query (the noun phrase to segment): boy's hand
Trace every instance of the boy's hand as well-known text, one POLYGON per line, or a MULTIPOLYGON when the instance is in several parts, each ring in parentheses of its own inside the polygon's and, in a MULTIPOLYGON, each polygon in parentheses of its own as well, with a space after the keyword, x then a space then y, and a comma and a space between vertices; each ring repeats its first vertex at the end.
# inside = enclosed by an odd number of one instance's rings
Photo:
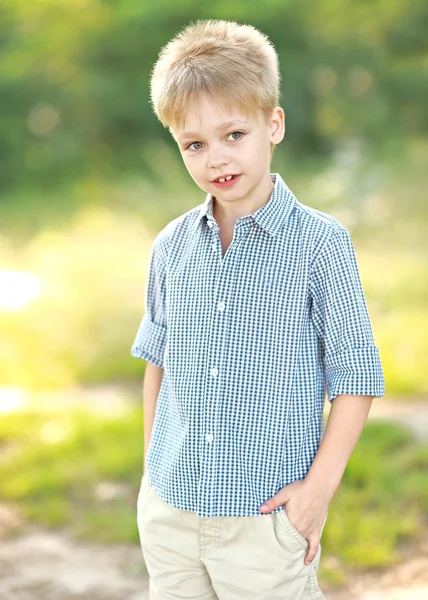
POLYGON ((304 480, 297 480, 279 490, 280 491, 263 504, 260 508, 261 512, 268 513, 283 504, 287 505, 283 509, 287 511, 288 518, 301 535, 306 538, 309 544, 308 551, 305 557, 305 564, 308 565, 313 561, 318 551, 320 542, 322 526, 328 510, 329 500, 318 492, 315 495, 304 480))

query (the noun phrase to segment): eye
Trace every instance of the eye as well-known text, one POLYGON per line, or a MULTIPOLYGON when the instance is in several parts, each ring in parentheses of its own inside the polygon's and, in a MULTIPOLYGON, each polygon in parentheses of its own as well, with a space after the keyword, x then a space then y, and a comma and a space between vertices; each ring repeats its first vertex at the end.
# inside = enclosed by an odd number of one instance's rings
MULTIPOLYGON (((185 148, 187 149, 191 149, 191 146, 198 145, 196 144, 204 145, 200 142, 194 142, 190 144, 185 148)), ((193 150, 197 150, 201 148, 199 148, 193 148, 193 150)))
MULTIPOLYGON (((203 143, 201 142, 193 142, 186 146, 186 150, 198 151, 199 150, 203 147, 203 143)), ((228 139, 230 136, 234 136, 232 141, 238 141, 243 137, 244 133, 239 131, 236 131, 229 134, 228 139), (237 136, 239 137, 234 137, 237 136)))
POLYGON ((237 141, 244 135, 243 132, 237 131, 236 132, 232 132, 228 137, 237 135, 241 137, 235 138, 234 137, 234 141, 237 141))

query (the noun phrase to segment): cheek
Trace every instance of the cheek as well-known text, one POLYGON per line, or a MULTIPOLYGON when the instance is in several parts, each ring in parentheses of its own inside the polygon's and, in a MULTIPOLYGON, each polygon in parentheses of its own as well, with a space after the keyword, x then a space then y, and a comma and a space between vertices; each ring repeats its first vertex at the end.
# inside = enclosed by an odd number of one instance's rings
POLYGON ((193 156, 191 159, 187 159, 183 157, 183 160, 186 168, 191 177, 196 181, 199 178, 202 171, 200 161, 196 160, 193 156))
POLYGON ((250 163, 254 165, 260 164, 263 158, 264 154, 264 148, 259 145, 255 144, 246 149, 245 156, 245 160, 250 163))
POLYGON ((258 143, 253 146, 251 150, 251 155, 253 162, 258 162, 260 165, 265 163, 265 159, 269 159, 270 153, 270 141, 265 138, 258 140, 258 143))
POLYGON ((184 156, 183 154, 183 160, 186 167, 189 172, 192 173, 197 174, 201 169, 202 165, 202 161, 200 157, 196 156, 184 156))

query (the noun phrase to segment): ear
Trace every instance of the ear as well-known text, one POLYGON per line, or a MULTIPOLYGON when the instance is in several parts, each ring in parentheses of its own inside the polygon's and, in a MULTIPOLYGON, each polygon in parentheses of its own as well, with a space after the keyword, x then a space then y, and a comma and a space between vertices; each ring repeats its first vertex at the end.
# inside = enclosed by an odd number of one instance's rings
POLYGON ((280 143, 284 137, 285 133, 285 116, 284 111, 281 107, 277 106, 273 111, 269 126, 270 128, 270 142, 276 145, 280 143))

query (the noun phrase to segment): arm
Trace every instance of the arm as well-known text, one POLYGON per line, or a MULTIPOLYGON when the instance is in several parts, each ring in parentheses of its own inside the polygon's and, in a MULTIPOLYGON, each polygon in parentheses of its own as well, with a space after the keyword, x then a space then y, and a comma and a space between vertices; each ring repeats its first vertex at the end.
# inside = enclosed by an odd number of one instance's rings
POLYGON ((157 401, 163 374, 163 368, 157 366, 150 362, 146 362, 146 367, 143 386, 144 437, 144 474, 146 471, 146 459, 148 452, 155 413, 157 401))
POLYGON ((261 512, 268 512, 282 504, 288 504, 287 511, 294 527, 308 540, 308 549, 304 563, 309 564, 314 559, 319 547, 321 529, 328 510, 328 506, 339 485, 350 457, 361 434, 369 412, 373 396, 363 395, 351 395, 341 394, 336 397, 332 403, 331 409, 325 433, 311 466, 304 479, 295 481, 281 489, 276 495, 267 502, 267 509, 261 512), (300 513, 300 519, 293 516, 300 513))
POLYGON ((384 395, 384 379, 378 350, 375 345, 355 252, 348 230, 341 230, 339 234, 335 232, 319 254, 313 269, 311 284, 311 295, 313 300, 312 313, 313 322, 324 348, 324 363, 325 377, 331 409, 325 433, 313 462, 305 478, 309 491, 324 497, 327 503, 331 500, 340 482, 352 452, 360 436, 368 415, 373 397, 384 395))
POLYGON ((332 404, 325 433, 313 462, 305 478, 306 486, 310 494, 317 498, 322 498, 322 502, 327 505, 333 497, 340 483, 348 462, 360 436, 368 416, 373 397, 341 394, 335 398, 332 404))
POLYGON ((162 238, 159 234, 153 243, 149 263, 149 268, 146 291, 146 310, 131 349, 132 356, 146 361, 143 389, 144 435, 144 467, 142 471, 146 472, 146 458, 148 453, 158 397, 161 385, 164 369, 164 353, 166 344, 167 332, 166 305, 166 263, 165 250, 162 243, 162 238))
POLYGON ((304 563, 309 564, 315 558, 319 545, 322 522, 327 512, 329 503, 333 497, 339 485, 349 460, 364 427, 374 396, 341 394, 336 397, 332 403, 328 421, 324 435, 312 464, 303 482, 295 482, 301 488, 300 507, 302 511, 306 513, 306 525, 298 525, 299 529, 307 539, 309 544, 304 563))
POLYGON ((329 503, 338 487, 352 452, 360 436, 369 412, 373 397, 382 397, 384 393, 384 377, 378 349, 375 345, 353 245, 348 231, 343 229, 331 231, 330 236, 317 256, 312 269, 310 285, 311 309, 311 319, 323 347, 322 360, 328 400, 332 405, 327 427, 311 466, 304 479, 295 481, 281 489, 268 503, 267 512, 284 503, 290 521, 307 540, 309 545, 305 560, 306 565, 312 561, 318 550, 320 538, 329 503))

